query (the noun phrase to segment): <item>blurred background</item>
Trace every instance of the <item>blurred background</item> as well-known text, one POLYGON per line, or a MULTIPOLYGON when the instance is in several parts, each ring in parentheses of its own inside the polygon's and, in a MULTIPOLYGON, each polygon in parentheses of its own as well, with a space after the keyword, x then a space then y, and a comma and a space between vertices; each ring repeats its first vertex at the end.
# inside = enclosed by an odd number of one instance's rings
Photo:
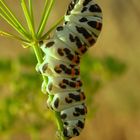
MULTIPOLYGON (((81 73, 84 84, 84 88, 87 96, 88 114, 85 128, 79 137, 72 139, 75 140, 140 140, 140 64, 139 60, 140 52, 140 27, 139 29, 140 21, 140 7, 139 9, 140 2, 137 0, 98 0, 98 2, 102 8, 104 17, 103 24, 103 30, 95 46, 82 58, 81 69, 81 73)), ((39 74, 35 72, 36 59, 32 49, 23 49, 21 45, 18 41, 0 37, 0 140, 53 140, 57 139, 55 135, 56 128, 53 116, 47 108, 46 105, 47 96, 40 92, 40 88, 42 80, 39 74)), ((67 6, 70 0, 60 1, 56 0, 56 3, 51 14, 46 30, 48 29, 51 24, 64 14, 67 6)), ((18 0, 10 1, 12 0, 6 0, 9 6, 21 21, 25 24, 25 20, 23 17, 21 8, 18 0)), ((34 12, 36 17, 36 21, 38 21, 44 4, 44 0, 34 2, 34 12)), ((0 18, 0 30, 16 33, 9 25, 0 18)))

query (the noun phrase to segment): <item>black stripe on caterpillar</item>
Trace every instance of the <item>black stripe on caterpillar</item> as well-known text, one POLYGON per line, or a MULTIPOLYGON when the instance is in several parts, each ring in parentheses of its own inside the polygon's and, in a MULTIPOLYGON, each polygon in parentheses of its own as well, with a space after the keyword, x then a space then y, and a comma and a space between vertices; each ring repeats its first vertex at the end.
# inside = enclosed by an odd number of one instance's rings
POLYGON ((80 134, 81 130, 84 128, 85 118, 87 113, 87 109, 85 103, 85 95, 83 91, 82 84, 80 76, 80 59, 83 54, 95 43, 100 33, 102 26, 102 15, 101 8, 92 0, 72 0, 68 7, 68 9, 65 16, 64 25, 57 27, 56 31, 51 39, 44 42, 41 46, 41 48, 45 55, 44 60, 42 64, 38 66, 39 71, 44 75, 48 77, 48 84, 45 88, 45 92, 51 95, 54 95, 52 100, 48 99, 47 103, 49 107, 53 110, 60 112, 60 114, 63 124, 64 128, 63 135, 69 139, 80 134))

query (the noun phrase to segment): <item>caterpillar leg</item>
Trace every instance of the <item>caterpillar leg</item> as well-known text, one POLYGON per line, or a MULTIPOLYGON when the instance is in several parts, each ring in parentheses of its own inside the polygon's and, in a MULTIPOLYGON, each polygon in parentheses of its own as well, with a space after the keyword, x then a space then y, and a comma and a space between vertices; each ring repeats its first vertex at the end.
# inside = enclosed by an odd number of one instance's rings
MULTIPOLYGON (((47 85, 46 85, 45 81, 43 81, 41 86, 41 90, 45 95, 47 93, 46 90, 47 85)), ((42 74, 41 67, 42 69, 42 64, 37 63, 36 67, 35 68, 36 71, 40 74, 42 74)))
POLYGON ((63 136, 69 139, 76 136, 79 136, 84 127, 85 121, 85 119, 79 119, 77 120, 72 120, 63 122, 64 126, 64 128, 63 132, 61 132, 57 131, 57 136, 59 137, 63 136))
POLYGON ((79 120, 75 120, 65 121, 64 124, 64 128, 63 135, 66 137, 70 138, 75 136, 79 136, 80 133, 84 127, 85 119, 77 119, 79 120))
POLYGON ((53 110, 52 105, 51 104, 52 100, 50 96, 48 96, 47 103, 47 107, 52 110, 53 110))

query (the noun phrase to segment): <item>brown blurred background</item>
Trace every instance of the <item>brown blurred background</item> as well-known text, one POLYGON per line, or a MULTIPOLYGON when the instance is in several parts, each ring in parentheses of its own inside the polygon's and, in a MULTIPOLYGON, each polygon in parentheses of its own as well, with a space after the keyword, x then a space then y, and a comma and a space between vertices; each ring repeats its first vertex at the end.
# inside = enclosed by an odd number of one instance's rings
MULTIPOLYGON (((103 29, 101 34, 95 46, 95 47, 91 48, 89 55, 98 57, 102 58, 107 55, 116 57, 127 65, 127 69, 125 73, 117 78, 117 77, 110 81, 106 82, 104 86, 95 94, 94 99, 93 106, 97 107, 96 111, 93 116, 88 119, 84 130, 81 135, 73 140, 139 140, 140 138, 140 76, 140 38, 140 27, 139 29, 140 21, 140 1, 136 0, 98 0, 98 2, 101 6, 103 11, 104 18, 103 23, 103 29)), ((16 131, 12 131, 15 127, 10 130, 0 133, 0 140, 30 140, 31 138, 34 140, 53 140, 56 138, 54 137, 56 127, 48 124, 50 126, 46 129, 42 129, 37 136, 31 137, 28 133, 18 130, 18 126, 16 131)), ((23 49, 17 41, 5 38, 0 37, 0 59, 13 59, 17 58, 17 55, 26 55, 29 51, 29 49, 23 49)), ((50 17, 48 27, 57 19, 64 14, 67 5, 70 0, 61 1, 57 0, 55 6, 50 17)), ((22 12, 20 8, 18 0, 10 1, 12 0, 7 0, 9 5, 21 20, 23 19, 22 12)), ((36 1, 35 6, 35 11, 36 19, 38 22, 41 9, 43 5, 44 0, 40 1, 36 1)), ((4 102, 5 96, 9 96, 9 91, 7 88, 3 88, 3 86, 6 82, 0 85, 0 102, 2 99, 4 102)), ((0 29, 11 32, 14 32, 11 27, 9 27, 0 17, 0 29)), ((40 102, 42 101, 44 102, 44 97, 41 93, 36 96, 41 96, 40 102)), ((40 103, 43 110, 42 112, 45 111, 43 103, 40 103)), ((21 122, 22 123, 17 125, 23 125, 25 121, 21 122)), ((89 110, 90 113, 94 110, 89 110)), ((2 107, 1 101, 0 106, 2 107)), ((92 93, 90 96, 92 97, 92 93)), ((25 119, 26 121, 26 114, 25 119)))

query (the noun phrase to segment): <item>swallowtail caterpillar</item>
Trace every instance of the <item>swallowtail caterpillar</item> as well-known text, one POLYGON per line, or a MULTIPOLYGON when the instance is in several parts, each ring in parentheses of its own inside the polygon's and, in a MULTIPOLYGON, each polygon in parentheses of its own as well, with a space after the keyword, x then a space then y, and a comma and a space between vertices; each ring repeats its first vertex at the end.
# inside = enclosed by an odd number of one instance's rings
POLYGON ((101 9, 98 4, 93 1, 95 0, 72 0, 68 7, 68 9, 65 15, 64 20, 63 26, 58 26, 53 36, 48 40, 43 42, 41 48, 44 54, 44 60, 42 64, 38 66, 39 72, 48 77, 48 84, 46 87, 46 92, 51 95, 54 95, 53 100, 48 99, 47 103, 48 103, 49 108, 56 111, 60 113, 64 128, 63 135, 69 139, 80 134, 81 130, 84 128, 85 118, 87 113, 87 109, 85 103, 85 95, 82 86, 82 82, 80 76, 80 59, 82 56, 88 49, 90 47, 94 45, 101 31, 102 27, 102 13, 101 9))

